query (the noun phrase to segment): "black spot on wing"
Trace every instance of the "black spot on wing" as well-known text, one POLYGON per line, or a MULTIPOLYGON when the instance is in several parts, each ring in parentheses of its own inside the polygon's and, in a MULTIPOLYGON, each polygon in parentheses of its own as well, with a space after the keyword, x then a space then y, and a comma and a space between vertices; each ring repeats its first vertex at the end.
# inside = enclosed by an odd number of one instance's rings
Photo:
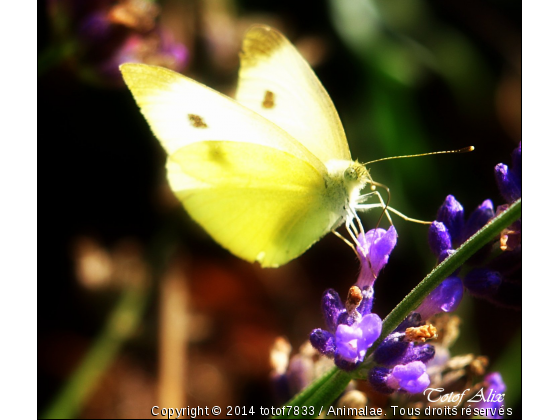
POLYGON ((196 128, 208 128, 208 126, 201 117, 195 114, 188 114, 188 118, 192 126, 196 128))
POLYGON ((275 96, 273 92, 268 90, 265 93, 264 98, 262 103, 262 107, 268 109, 273 108, 275 105, 275 96))

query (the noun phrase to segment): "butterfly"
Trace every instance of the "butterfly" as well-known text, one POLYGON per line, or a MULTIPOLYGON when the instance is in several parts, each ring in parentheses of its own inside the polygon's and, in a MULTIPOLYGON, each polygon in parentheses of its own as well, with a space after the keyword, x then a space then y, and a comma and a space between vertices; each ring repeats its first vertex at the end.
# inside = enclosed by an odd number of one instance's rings
POLYGON ((290 42, 279 32, 269 26, 252 26, 243 39, 238 85, 235 100, 180 74, 161 67, 130 63, 119 66, 125 81, 145 118, 168 155, 167 176, 171 188, 186 210, 218 243, 235 255, 250 262, 258 262, 264 267, 278 267, 299 256, 318 240, 344 223, 357 244, 358 231, 354 223, 359 208, 382 206, 360 204, 368 194, 360 195, 360 191, 368 184, 374 184, 366 168, 351 158, 348 143, 338 114, 329 96, 309 65, 290 42))

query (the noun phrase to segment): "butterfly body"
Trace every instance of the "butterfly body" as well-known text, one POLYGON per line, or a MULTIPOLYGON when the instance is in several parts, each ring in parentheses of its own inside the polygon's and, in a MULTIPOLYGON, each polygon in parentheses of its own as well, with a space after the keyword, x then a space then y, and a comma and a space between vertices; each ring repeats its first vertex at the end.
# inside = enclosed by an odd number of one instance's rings
POLYGON ((359 193, 370 178, 366 168, 352 160, 341 123, 329 97, 309 66, 296 50, 279 32, 265 26, 256 26, 249 30, 243 43, 239 84, 235 101, 191 79, 163 68, 141 64, 125 64, 120 67, 125 80, 152 130, 168 154, 167 170, 170 186, 187 211, 216 241, 236 255, 248 261, 258 261, 263 267, 274 267, 284 264, 300 255, 319 239, 352 217, 354 206, 360 201, 359 193))

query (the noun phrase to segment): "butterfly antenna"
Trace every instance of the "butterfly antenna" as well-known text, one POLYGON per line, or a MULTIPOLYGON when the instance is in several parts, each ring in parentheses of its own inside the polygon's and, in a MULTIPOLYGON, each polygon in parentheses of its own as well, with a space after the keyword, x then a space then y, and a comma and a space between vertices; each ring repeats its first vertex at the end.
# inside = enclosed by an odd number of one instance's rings
POLYGON ((474 146, 469 146, 464 148, 448 151, 441 151, 418 154, 388 157, 379 159, 364 163, 364 166, 372 163, 376 163, 382 161, 403 158, 407 158, 425 156, 435 155, 442 154, 450 154, 465 153, 470 152, 474 150, 474 146))

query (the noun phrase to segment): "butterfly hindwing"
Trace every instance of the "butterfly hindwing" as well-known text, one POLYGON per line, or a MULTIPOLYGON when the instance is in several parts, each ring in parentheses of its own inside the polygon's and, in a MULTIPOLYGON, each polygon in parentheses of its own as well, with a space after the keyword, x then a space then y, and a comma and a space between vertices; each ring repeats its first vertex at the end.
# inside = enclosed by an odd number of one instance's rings
POLYGON ((309 163, 283 151, 266 146, 248 143, 225 141, 205 141, 191 144, 182 148, 169 157, 167 168, 170 185, 190 215, 219 243, 234 254, 250 262, 257 261, 265 268, 281 265, 298 256, 329 231, 339 220, 339 209, 332 199, 332 191, 328 191, 322 175, 309 163))

